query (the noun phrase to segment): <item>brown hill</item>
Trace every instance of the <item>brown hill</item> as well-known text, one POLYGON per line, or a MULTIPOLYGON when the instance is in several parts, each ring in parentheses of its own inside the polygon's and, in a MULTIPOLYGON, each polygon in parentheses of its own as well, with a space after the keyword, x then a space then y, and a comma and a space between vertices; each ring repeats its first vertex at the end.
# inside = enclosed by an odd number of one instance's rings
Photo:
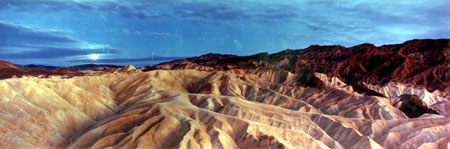
POLYGON ((0 61, 0 68, 16 69, 19 68, 17 66, 9 62, 5 61, 0 61))

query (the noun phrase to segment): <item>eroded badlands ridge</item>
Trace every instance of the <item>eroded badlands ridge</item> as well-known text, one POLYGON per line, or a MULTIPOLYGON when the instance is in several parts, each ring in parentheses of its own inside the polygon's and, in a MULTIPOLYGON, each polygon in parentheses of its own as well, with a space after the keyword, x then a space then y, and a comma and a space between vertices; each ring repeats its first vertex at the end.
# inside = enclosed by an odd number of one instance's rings
MULTIPOLYGON (((389 91, 394 87, 388 87, 362 79, 362 83, 355 85, 338 75, 333 76, 323 72, 311 70, 305 71, 293 66, 292 70, 286 65, 267 61, 271 56, 262 54, 249 57, 210 55, 138 69, 129 66, 116 70, 83 76, 75 76, 71 78, 52 77, 48 78, 28 77, 0 80, 0 147, 5 148, 30 147, 55 148, 102 148, 106 147, 145 148, 169 148, 173 147, 186 148, 256 148, 260 147, 277 148, 401 148, 448 148, 450 140, 450 118, 442 114, 424 114, 416 118, 410 118, 397 107, 402 101, 395 93, 408 91, 389 91), (375 94, 380 96, 368 96, 375 94)), ((393 85, 404 84, 426 91, 431 91, 430 84, 415 85, 399 81, 391 81, 393 85)), ((437 91, 443 91, 439 103, 448 101, 448 94, 437 86, 433 93, 437 91)), ((430 103, 417 95, 426 107, 430 103)))
POLYGON ((179 60, 155 66, 147 67, 143 71, 159 69, 194 69, 212 71, 217 70, 266 68, 271 69, 279 69, 288 71, 295 74, 311 74, 315 72, 325 74, 329 77, 334 77, 338 78, 348 85, 352 86, 353 90, 366 95, 370 95, 393 98, 403 95, 414 95, 419 96, 425 107, 435 111, 442 115, 450 116, 449 85, 450 80, 449 71, 450 63, 449 52, 449 39, 442 39, 434 40, 426 39, 424 40, 414 40, 408 41, 402 44, 386 45, 378 47, 371 44, 364 44, 348 48, 340 46, 311 46, 305 49, 295 50, 287 50, 277 53, 271 55, 264 53, 243 57, 228 55, 209 54, 184 60, 179 60))

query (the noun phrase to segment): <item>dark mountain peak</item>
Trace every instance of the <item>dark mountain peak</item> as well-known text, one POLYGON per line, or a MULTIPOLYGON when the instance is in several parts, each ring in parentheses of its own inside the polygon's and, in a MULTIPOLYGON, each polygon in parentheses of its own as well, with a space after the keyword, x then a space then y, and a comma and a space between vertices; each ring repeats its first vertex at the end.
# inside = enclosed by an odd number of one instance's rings
POLYGON ((188 58, 187 60, 191 62, 198 63, 212 61, 222 60, 232 58, 239 57, 235 55, 225 54, 210 53, 196 57, 188 58))
POLYGON ((123 66, 112 65, 104 64, 81 64, 83 65, 79 65, 71 66, 72 67, 92 67, 103 66, 114 67, 118 68, 123 66))
POLYGON ((98 64, 85 64, 83 65, 79 65, 68 67, 71 69, 76 71, 83 70, 90 70, 99 71, 103 71, 113 68, 119 68, 123 66, 112 65, 98 64))
POLYGON ((377 47, 373 44, 369 43, 365 43, 351 47, 352 48, 375 48, 377 47))
POLYGON ((432 50, 436 48, 448 48, 450 40, 448 39, 428 39, 418 40, 417 39, 413 40, 407 41, 400 45, 403 49, 411 49, 410 51, 414 52, 419 51, 423 51, 432 50))
POLYGON ((274 54, 275 55, 292 55, 296 54, 297 50, 287 49, 285 50, 284 50, 274 54))
POLYGON ((269 56, 270 54, 266 52, 262 52, 257 54, 249 56, 248 57, 252 59, 261 60, 269 56))
POLYGON ((338 45, 312 45, 305 49, 306 50, 321 51, 319 52, 333 50, 344 49, 345 47, 338 45))
POLYGON ((450 39, 414 39, 412 40, 406 41, 402 44, 404 45, 415 44, 415 45, 432 44, 449 44, 450 39))
POLYGON ((53 66, 39 65, 33 64, 29 64, 31 65, 24 65, 23 67, 28 69, 43 70, 54 70, 58 68, 59 67, 53 66))

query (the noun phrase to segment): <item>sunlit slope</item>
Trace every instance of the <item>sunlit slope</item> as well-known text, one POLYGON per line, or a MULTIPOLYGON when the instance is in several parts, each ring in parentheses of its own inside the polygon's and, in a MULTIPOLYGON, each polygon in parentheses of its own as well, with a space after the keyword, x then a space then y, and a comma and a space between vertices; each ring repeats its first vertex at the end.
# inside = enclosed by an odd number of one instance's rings
POLYGON ((425 115, 415 119, 409 119, 400 111, 392 106, 392 99, 360 95, 335 78, 325 79, 322 85, 308 87, 302 84, 303 76, 282 70, 264 69, 234 69, 225 71, 173 70, 156 70, 144 72, 129 70, 95 76, 74 77, 70 79, 50 78, 15 78, 0 81, 0 147, 5 148, 30 147, 57 148, 63 147, 76 148, 102 148, 106 147, 145 148, 165 148, 169 147, 190 148, 251 148, 262 147, 311 148, 352 148, 383 147, 392 148, 405 147, 409 148, 426 147, 448 148, 450 135, 450 119, 442 116, 425 115))

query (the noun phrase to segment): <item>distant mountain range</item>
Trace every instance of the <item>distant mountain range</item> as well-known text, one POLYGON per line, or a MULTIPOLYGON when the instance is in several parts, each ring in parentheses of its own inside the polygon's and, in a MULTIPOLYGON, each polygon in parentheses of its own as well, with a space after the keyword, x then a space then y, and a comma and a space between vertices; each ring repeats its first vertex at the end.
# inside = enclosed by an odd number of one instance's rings
POLYGON ((15 77, 28 76, 36 76, 47 77, 53 75, 64 75, 68 76, 83 75, 86 73, 82 71, 105 71, 109 69, 114 69, 122 67, 123 66, 111 65, 104 65, 90 64, 78 65, 67 67, 61 67, 41 65, 29 64, 31 65, 23 65, 13 64, 9 62, 5 61, 0 61, 0 79, 15 77))
POLYGON ((274 54, 262 53, 249 56, 210 54, 168 62, 136 69, 131 64, 120 68, 112 65, 84 65, 69 67, 53 67, 37 65, 20 66, 4 61, 0 62, 0 74, 1 78, 22 77, 18 78, 0 80, 0 147, 7 148, 208 148, 448 148, 450 130, 449 61, 449 39, 426 39, 407 41, 401 44, 377 46, 370 44, 363 44, 351 47, 314 45, 304 49, 292 50, 288 49, 274 54))
POLYGON ((161 69, 183 69, 186 67, 191 67, 206 66, 221 69, 239 68, 246 67, 278 69, 282 69, 295 74, 310 72, 317 72, 326 74, 331 77, 337 77, 352 86, 363 91, 363 84, 368 84, 385 85, 390 82, 397 82, 425 88, 431 91, 437 90, 444 91, 449 87, 449 39, 443 39, 433 40, 429 39, 422 40, 412 40, 401 44, 385 45, 378 47, 371 44, 363 44, 347 48, 338 45, 332 46, 322 46, 314 45, 304 49, 292 50, 288 49, 274 54, 262 53, 250 56, 245 56, 241 57, 232 55, 208 54, 202 56, 169 62, 158 65, 144 67, 144 70, 161 69))

